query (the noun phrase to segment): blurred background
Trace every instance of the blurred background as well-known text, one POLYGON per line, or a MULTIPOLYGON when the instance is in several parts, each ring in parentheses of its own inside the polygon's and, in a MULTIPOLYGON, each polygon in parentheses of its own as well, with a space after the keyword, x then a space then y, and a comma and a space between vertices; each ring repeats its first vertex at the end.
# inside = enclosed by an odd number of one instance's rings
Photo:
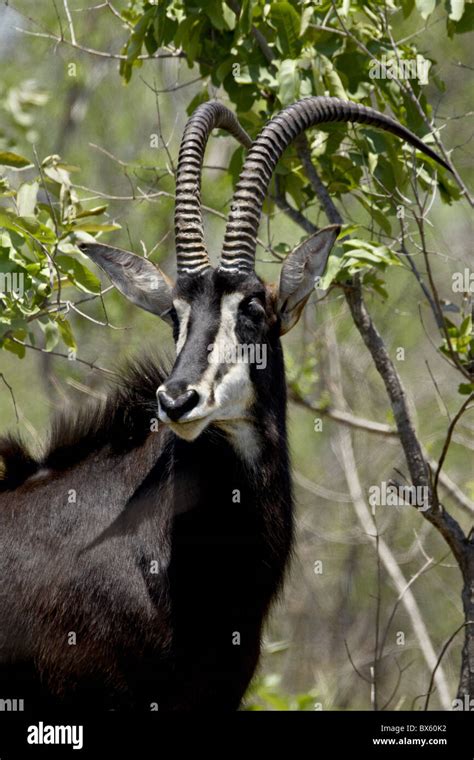
MULTIPOLYGON (((285 591, 275 607, 266 634, 264 655, 258 677, 247 699, 250 709, 371 710, 374 648, 384 638, 383 654, 377 665, 378 705, 390 709, 421 709, 431 674, 426 657, 427 640, 436 654, 462 622, 460 574, 445 542, 411 507, 377 507, 374 521, 396 569, 390 576, 370 535, 369 488, 394 478, 401 483, 408 472, 397 437, 389 433, 394 423, 383 385, 351 319, 342 292, 336 289, 323 298, 315 296, 297 328, 283 339, 290 387, 300 399, 289 404, 289 424, 297 509, 297 544, 285 591), (331 408, 348 414, 352 422, 349 426, 333 418, 331 408), (379 423, 379 430, 365 430, 363 419, 379 423), (401 589, 414 578, 400 601, 401 589), (415 603, 407 610, 407 595, 415 603)), ((178 58, 144 62, 127 87, 119 78, 117 60, 88 53, 45 37, 23 33, 19 28, 40 34, 58 30, 57 13, 67 29, 63 5, 17 0, 0 8, 1 81, 0 138, 31 157, 58 154, 71 167, 71 178, 83 204, 109 204, 103 221, 121 226, 101 239, 149 256, 173 275, 173 171, 190 100, 204 86, 197 70, 178 58)), ((458 377, 437 350, 440 336, 415 278, 403 267, 392 267, 386 273, 387 301, 375 293, 368 297, 369 308, 402 377, 417 431, 429 456, 438 458, 446 433, 448 416, 459 409, 458 377)), ((0 372, 14 392, 16 412, 8 386, 0 381, 0 433, 17 430, 35 451, 40 451, 53 415, 59 408, 73 409, 105 396, 109 382, 102 372, 49 353, 27 350, 24 358, 0 350, 0 372)), ((103 298, 84 302, 70 318, 78 346, 78 358, 115 370, 127 356, 173 352, 169 328, 110 290, 103 298)), ((449 148, 457 146, 453 156, 466 183, 469 178, 472 131, 469 125, 469 35, 448 39, 435 14, 417 41, 420 48, 435 64, 446 85, 444 94, 427 86, 427 97, 444 121, 443 142, 449 148)), ((472 265, 472 228, 466 204, 444 205, 436 196, 429 214, 427 247, 438 254, 432 263, 442 298, 452 302, 451 275, 472 265)), ((205 206, 215 211, 204 216, 211 257, 218 255, 234 179, 227 169, 236 149, 231 139, 213 136, 206 152, 202 195, 205 206)), ((467 414, 457 426, 444 470, 464 496, 465 505, 442 487, 443 502, 467 531, 472 523, 474 419, 467 414)), ((105 2, 70 0, 77 40, 84 46, 109 53, 119 51, 129 33, 105 2)), ((260 237, 269 245, 296 244, 303 233, 275 206, 262 224, 260 237)), ((460 670, 461 634, 444 655, 441 671, 447 694, 454 699, 460 670)), ((420 28, 421 20, 399 14, 392 21, 397 40, 420 28)), ((278 261, 260 248, 258 270, 268 281, 279 278, 278 261)), ((350 220, 364 219, 363 210, 346 199, 350 220)), ((443 707, 439 681, 429 708, 443 707)), ((209 96, 222 96, 210 85, 209 96)), ((122 10, 126 3, 116 2, 112 8, 122 10)))

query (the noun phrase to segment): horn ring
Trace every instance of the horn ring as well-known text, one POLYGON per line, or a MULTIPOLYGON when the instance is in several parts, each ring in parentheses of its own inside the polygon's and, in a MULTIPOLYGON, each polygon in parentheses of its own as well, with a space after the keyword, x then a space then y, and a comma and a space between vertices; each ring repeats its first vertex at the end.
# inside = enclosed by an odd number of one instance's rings
POLYGON ((202 273, 210 267, 209 259, 204 239, 200 192, 202 168, 205 149, 211 132, 215 128, 224 129, 236 138, 244 146, 249 147, 252 143, 251 138, 240 125, 234 114, 218 101, 210 101, 199 106, 188 120, 184 130, 179 153, 176 184, 176 195, 174 219, 178 277, 202 273))
POLYGON ((244 163, 231 203, 231 210, 227 222, 221 260, 220 269, 225 272, 246 274, 253 271, 255 264, 256 242, 264 199, 272 176, 279 159, 287 147, 308 128, 320 124, 336 122, 349 122, 367 124, 392 133, 403 139, 449 170, 447 163, 413 133, 392 118, 373 109, 359 104, 330 97, 307 97, 281 111, 267 123, 253 143, 244 163))

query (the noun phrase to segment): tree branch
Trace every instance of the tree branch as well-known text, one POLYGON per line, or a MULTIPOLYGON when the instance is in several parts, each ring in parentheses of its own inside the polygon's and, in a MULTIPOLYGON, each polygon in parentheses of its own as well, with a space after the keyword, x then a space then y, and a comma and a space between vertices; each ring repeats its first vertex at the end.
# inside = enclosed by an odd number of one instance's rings
MULTIPOLYGON (((400 377, 392 361, 381 336, 378 332, 366 307, 363 297, 360 280, 357 276, 350 285, 345 288, 346 299, 354 322, 363 340, 371 355, 376 368, 383 381, 390 401, 401 443, 413 485, 418 488, 427 489, 429 508, 422 512, 424 518, 430 522, 444 538, 454 555, 463 575, 463 603, 466 622, 474 619, 474 531, 469 540, 465 535, 460 525, 440 504, 432 487, 430 469, 424 455, 410 416, 405 391, 400 377)), ((319 198, 330 223, 341 223, 342 219, 332 199, 324 188, 312 162, 307 142, 300 141, 298 149, 314 193, 319 198)), ((462 657, 459 695, 474 695, 474 626, 466 624, 466 634, 462 657)))
MULTIPOLYGON (((410 619, 422 653, 430 672, 435 668, 437 661, 436 654, 427 629, 413 593, 387 543, 380 536, 376 542, 377 530, 374 520, 366 503, 358 474, 350 430, 346 427, 337 428, 337 438, 344 473, 356 514, 365 533, 378 545, 379 557, 395 587, 410 619)), ((344 400, 340 378, 340 367, 336 339, 330 341, 332 348, 328 355, 332 368, 333 388, 340 406, 344 406, 344 400)), ((451 709, 451 701, 446 677, 443 671, 438 668, 435 675, 441 703, 444 709, 451 709)))

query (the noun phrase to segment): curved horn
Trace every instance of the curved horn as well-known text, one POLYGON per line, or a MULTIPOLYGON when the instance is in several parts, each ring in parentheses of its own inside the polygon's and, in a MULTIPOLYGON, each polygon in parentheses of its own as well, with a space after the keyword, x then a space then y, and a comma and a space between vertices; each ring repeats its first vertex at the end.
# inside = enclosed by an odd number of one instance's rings
POLYGON ((219 102, 211 101, 200 105, 189 119, 184 130, 179 153, 176 187, 175 218, 175 232, 178 276, 198 273, 202 272, 210 266, 204 239, 200 194, 201 176, 204 153, 211 131, 215 128, 225 129, 247 148, 253 143, 247 133, 243 130, 234 114, 219 102))
POLYGON ((265 196, 274 170, 281 156, 290 143, 308 128, 319 124, 335 122, 350 122, 368 124, 397 135, 448 169, 448 165, 413 133, 390 117, 368 107, 330 97, 310 97, 301 100, 283 110, 268 122, 253 143, 244 163, 233 197, 225 234, 220 268, 225 271, 247 273, 253 270, 255 262, 256 240, 265 196))

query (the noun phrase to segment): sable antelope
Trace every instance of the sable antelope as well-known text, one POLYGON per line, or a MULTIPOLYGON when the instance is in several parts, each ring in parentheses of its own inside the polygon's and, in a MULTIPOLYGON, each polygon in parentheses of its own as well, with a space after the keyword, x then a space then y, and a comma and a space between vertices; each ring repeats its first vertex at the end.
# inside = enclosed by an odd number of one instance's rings
POLYGON ((301 99, 272 118, 253 143, 230 111, 215 101, 200 106, 187 122, 180 150, 177 176, 175 222, 177 265, 176 285, 147 259, 103 244, 84 244, 81 249, 105 271, 119 291, 137 305, 160 316, 172 326, 177 356, 170 373, 153 360, 131 366, 104 406, 55 421, 44 455, 35 460, 18 439, 2 439, 3 476, 0 482, 0 697, 23 698, 26 710, 45 703, 91 709, 236 710, 257 666, 263 621, 281 585, 292 546, 293 511, 286 429, 285 375, 280 337, 296 323, 339 232, 337 225, 322 229, 294 250, 283 263, 278 287, 268 286, 255 273, 256 238, 266 191, 280 155, 301 132, 314 125, 338 121, 366 123, 394 133, 443 164, 415 135, 390 118, 371 109, 330 97, 301 99), (200 181, 205 144, 214 127, 224 128, 250 149, 234 193, 219 266, 211 266, 204 241, 200 199, 200 181), (266 367, 221 359, 242 345, 266 349, 266 367), (155 433, 149 421, 158 414, 161 424, 155 433))

